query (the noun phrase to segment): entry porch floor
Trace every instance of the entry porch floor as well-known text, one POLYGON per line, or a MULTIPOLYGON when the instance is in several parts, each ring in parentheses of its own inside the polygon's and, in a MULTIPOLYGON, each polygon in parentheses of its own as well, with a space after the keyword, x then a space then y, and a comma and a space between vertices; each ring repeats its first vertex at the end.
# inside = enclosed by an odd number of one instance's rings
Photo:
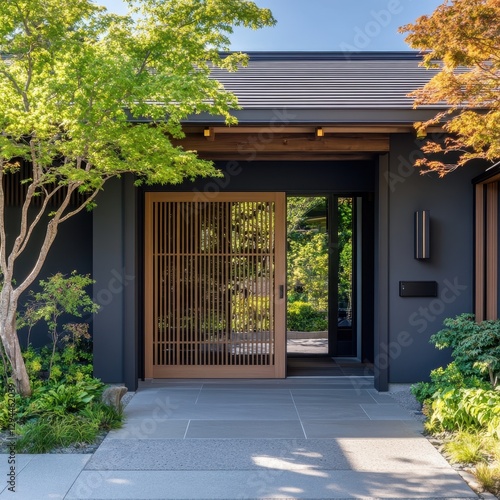
MULTIPOLYGON (((147 499, 151 500, 264 499, 453 499, 479 499, 455 470, 451 467, 422 434, 422 425, 411 412, 403 408, 389 394, 379 393, 373 387, 373 377, 290 378, 279 380, 156 380, 143 382, 125 410, 127 421, 122 429, 111 432, 75 479, 65 499, 147 499)), ((30 481, 25 487, 40 490, 40 482, 30 481)))

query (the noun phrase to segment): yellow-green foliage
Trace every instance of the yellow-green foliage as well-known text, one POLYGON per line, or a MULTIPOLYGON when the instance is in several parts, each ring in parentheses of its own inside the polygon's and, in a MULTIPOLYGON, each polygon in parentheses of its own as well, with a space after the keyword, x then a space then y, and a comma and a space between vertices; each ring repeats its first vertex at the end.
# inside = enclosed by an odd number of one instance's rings
POLYGON ((430 418, 426 425, 428 430, 435 431, 445 430, 449 431, 471 429, 482 429, 491 435, 500 438, 500 391, 477 388, 470 389, 464 388, 452 388, 448 387, 434 394, 430 409, 430 418))

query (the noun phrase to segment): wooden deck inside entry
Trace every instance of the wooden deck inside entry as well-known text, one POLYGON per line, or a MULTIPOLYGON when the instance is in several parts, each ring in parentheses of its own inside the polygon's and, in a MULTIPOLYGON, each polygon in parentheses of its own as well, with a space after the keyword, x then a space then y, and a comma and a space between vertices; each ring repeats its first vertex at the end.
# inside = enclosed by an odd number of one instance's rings
POLYGON ((286 369, 285 270, 285 244, 286 202, 284 193, 209 193, 209 202, 199 193, 146 193, 145 214, 145 377, 151 378, 284 378, 286 369))

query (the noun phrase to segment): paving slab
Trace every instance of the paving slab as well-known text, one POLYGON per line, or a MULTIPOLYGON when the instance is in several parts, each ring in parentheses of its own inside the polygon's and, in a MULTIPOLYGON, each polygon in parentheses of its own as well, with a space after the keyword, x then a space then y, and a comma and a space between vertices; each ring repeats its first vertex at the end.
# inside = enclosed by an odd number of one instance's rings
POLYGON ((244 405, 237 403, 220 403, 212 403, 198 404, 188 403, 171 406, 164 410, 159 407, 156 411, 149 408, 134 407, 126 410, 127 420, 149 418, 160 420, 170 418, 179 420, 190 419, 221 420, 292 420, 298 418, 294 403, 273 405, 267 404, 248 404, 244 405))
POLYGON ((346 402, 365 403, 370 404, 375 402, 372 396, 365 389, 355 390, 351 389, 291 389, 291 391, 293 398, 296 403, 303 403, 312 404, 316 403, 325 404, 337 402, 346 402))
POLYGON ((33 458, 37 456, 32 454, 18 454, 14 455, 4 454, 0 454, 0 477, 5 479, 5 481, 2 481, 0 488, 0 493, 8 488, 7 480, 9 480, 8 476, 12 466, 17 480, 17 475, 26 467, 33 458))
POLYGON ((234 388, 226 389, 203 389, 196 401, 197 404, 236 403, 240 405, 257 404, 276 405, 293 403, 292 395, 289 389, 285 389, 267 388, 239 390, 234 388))
POLYGON ((86 465, 86 470, 217 470, 221 471, 234 470, 259 470, 289 468, 294 470, 303 469, 350 469, 349 463, 338 443, 333 440, 291 439, 187 439, 183 440, 105 440, 86 465))
POLYGON ((116 471, 101 475, 93 471, 84 471, 68 493, 66 500, 210 500, 301 499, 307 500, 346 499, 438 499, 443 500, 462 499, 479 499, 452 471, 444 472, 438 477, 432 474, 417 471, 410 477, 406 474, 393 474, 367 473, 351 471, 317 471, 313 469, 300 471, 278 470, 264 470, 258 471, 225 471, 223 475, 214 471, 116 471), (96 485, 94 489, 88 487, 92 484, 96 485))
POLYGON ((413 420, 414 416, 407 410, 403 408, 396 403, 392 404, 360 404, 361 407, 366 413, 371 420, 413 420))
POLYGON ((297 411, 301 420, 369 420, 370 418, 360 405, 355 403, 351 403, 323 404, 316 402, 313 404, 304 403, 300 404, 296 403, 297 411))
POLYGON ((170 419, 164 420, 144 419, 132 419, 125 422, 122 428, 110 431, 105 439, 180 439, 185 438, 189 423, 189 420, 174 420, 170 419))
POLYGON ((340 437, 361 439, 370 438, 401 438, 422 437, 422 424, 416 421, 389 421, 367 420, 362 421, 340 420, 306 420, 302 419, 302 425, 307 438, 342 438, 340 437))
MULTIPOLYGON (((90 458, 91 454, 66 454, 62 455, 54 454, 42 454, 38 455, 31 455, 27 458, 25 466, 20 468, 17 472, 16 478, 15 493, 5 488, 0 495, 0 499, 44 500, 47 499, 53 500, 64 499, 66 494, 73 484, 90 458)), ((16 462, 19 457, 19 464, 21 465, 23 461, 22 455, 17 455, 16 462)))
POLYGON ((358 471, 391 473, 396 472, 402 472, 411 473, 415 470, 433 472, 439 475, 438 469, 449 470, 451 465, 439 454, 428 440, 417 437, 406 437, 404 438, 369 438, 359 439, 339 438, 335 440, 349 464, 350 469, 358 471))
POLYGON ((185 436, 187 438, 248 438, 263 439, 272 438, 276 439, 289 438, 305 438, 304 430, 299 420, 292 420, 246 421, 202 420, 191 420, 187 429, 185 436))
POLYGON ((179 390, 168 388, 170 389, 162 389, 152 390, 150 389, 137 392, 132 398, 128 404, 128 406, 134 407, 135 406, 154 406, 163 405, 167 401, 172 404, 195 403, 200 395, 201 389, 189 389, 179 390))

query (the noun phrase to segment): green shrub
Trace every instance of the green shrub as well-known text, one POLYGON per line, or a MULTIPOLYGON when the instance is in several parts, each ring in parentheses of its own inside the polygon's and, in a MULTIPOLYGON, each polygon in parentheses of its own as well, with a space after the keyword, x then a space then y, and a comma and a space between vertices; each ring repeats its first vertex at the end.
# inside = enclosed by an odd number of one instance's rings
MULTIPOLYGON (((54 385, 49 388, 40 387, 29 400, 29 406, 23 398, 16 399, 16 431, 19 435, 16 445, 17 452, 34 453, 44 453, 55 448, 94 442, 100 433, 121 427, 123 420, 123 414, 106 405, 99 400, 104 384, 95 379, 72 385, 62 384, 54 385)), ((8 406, 6 399, 0 402, 0 421, 3 428, 8 428, 11 421, 10 416, 7 412, 8 406)))
POLYGON ((495 387, 498 382, 498 373, 500 369, 500 320, 492 320, 476 323, 473 314, 466 313, 453 318, 444 319, 445 328, 433 335, 430 339, 438 349, 451 348, 454 361, 460 372, 466 376, 472 376, 481 374, 489 376, 490 383, 495 387))
POLYGON ((426 428, 431 431, 449 431, 482 429, 492 436, 500 438, 500 391, 486 390, 482 388, 458 388, 448 387, 437 391, 434 395, 430 406, 431 410, 429 419, 426 423, 426 428))
POLYGON ((328 327, 327 313, 323 311, 318 311, 310 303, 298 301, 288 304, 287 317, 287 326, 288 330, 297 331, 325 331, 328 327))
POLYGON ((437 391, 441 391, 447 388, 489 388, 489 385, 477 376, 470 376, 466 377, 459 369, 456 363, 452 361, 446 368, 440 367, 431 371, 430 376, 430 382, 422 382, 412 385, 411 392, 422 405, 426 400, 430 400, 437 391))
MULTIPOLYGON (((41 368, 48 373, 48 378, 59 379, 63 372, 60 367, 54 366, 57 361, 59 344, 63 342, 64 346, 69 348, 66 354, 71 358, 71 348, 79 346, 78 352, 84 352, 81 348, 85 340, 90 340, 87 323, 70 323, 63 325, 61 331, 60 319, 65 313, 79 318, 85 313, 92 313, 97 312, 99 306, 92 301, 85 289, 95 282, 88 276, 78 275, 75 271, 68 277, 61 273, 57 273, 46 280, 40 280, 41 291, 36 293, 30 292, 30 298, 18 320, 18 328, 26 327, 28 331, 28 348, 30 344, 30 338, 32 329, 40 320, 47 325, 49 336, 51 340, 51 352, 48 358, 48 366, 41 368)), ((71 365, 75 360, 68 359, 65 364, 71 365)))
POLYGON ((104 384, 96 379, 90 379, 72 384, 63 383, 50 385, 46 387, 40 388, 36 396, 32 401, 29 408, 33 414, 52 415, 56 415, 61 417, 65 415, 78 412, 82 410, 93 400, 100 397, 104 388, 104 384))
POLYGON ((19 437, 16 441, 17 452, 44 453, 55 448, 94 442, 100 433, 112 429, 122 427, 123 415, 100 401, 105 384, 92 376, 92 346, 87 323, 70 323, 60 326, 58 321, 63 313, 81 316, 83 312, 92 312, 97 309, 83 288, 92 283, 89 277, 78 276, 74 272, 69 279, 59 273, 41 284, 42 292, 33 295, 26 310, 19 320, 19 327, 26 326, 30 330, 41 319, 47 324, 52 344, 41 348, 30 346, 22 352, 32 387, 32 396, 26 398, 8 393, 9 378, 4 365, 0 365, 0 429, 14 429, 19 437))

